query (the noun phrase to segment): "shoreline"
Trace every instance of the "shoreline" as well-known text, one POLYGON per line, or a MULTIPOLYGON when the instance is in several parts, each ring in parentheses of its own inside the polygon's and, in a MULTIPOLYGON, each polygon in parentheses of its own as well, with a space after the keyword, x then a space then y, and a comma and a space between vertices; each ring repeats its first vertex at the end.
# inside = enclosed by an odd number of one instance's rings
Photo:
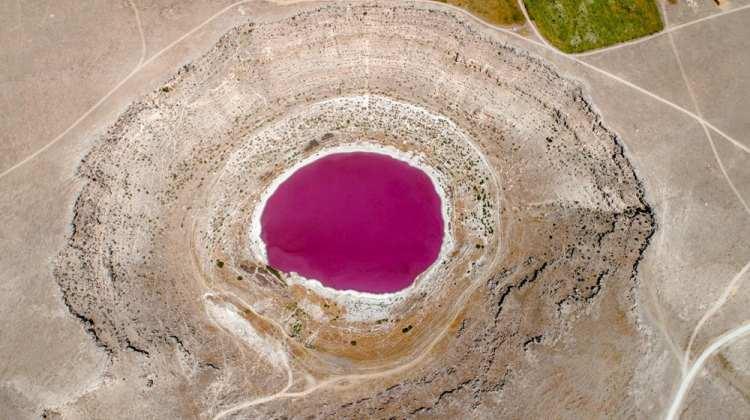
POLYGON ((311 290, 324 297, 334 299, 338 297, 346 297, 377 304, 392 303, 403 299, 420 283, 429 278, 435 270, 446 258, 454 245, 453 235, 450 229, 450 222, 453 211, 441 182, 438 171, 423 162, 423 158, 418 153, 402 151, 392 146, 382 145, 371 142, 360 142, 328 147, 317 151, 288 168, 272 181, 260 196, 259 201, 251 216, 251 227, 249 235, 249 245, 253 255, 262 263, 269 266, 265 243, 260 236, 262 228, 260 218, 270 197, 274 194, 278 187, 300 169, 326 156, 341 153, 362 152, 375 153, 388 156, 403 162, 425 173, 431 181, 437 194, 440 199, 441 215, 443 219, 443 235, 440 250, 435 260, 429 267, 414 278, 410 285, 398 291, 383 293, 372 293, 349 289, 340 290, 324 285, 320 280, 301 276, 295 272, 284 273, 284 281, 290 285, 296 284, 311 290))

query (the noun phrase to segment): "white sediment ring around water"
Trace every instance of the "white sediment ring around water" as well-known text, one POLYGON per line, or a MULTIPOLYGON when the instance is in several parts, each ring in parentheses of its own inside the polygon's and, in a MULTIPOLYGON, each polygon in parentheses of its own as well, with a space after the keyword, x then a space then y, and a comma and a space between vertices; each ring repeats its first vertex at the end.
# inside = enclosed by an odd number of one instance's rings
MULTIPOLYGON (((644 193, 615 135, 601 121, 579 85, 568 80, 539 57, 499 41, 470 22, 432 4, 331 4, 273 22, 246 23, 227 34, 203 57, 183 67, 164 87, 129 107, 80 164, 80 173, 88 180, 74 206, 72 233, 54 268, 67 307, 113 359, 115 371, 133 373, 127 383, 137 387, 145 373, 162 379, 147 395, 160 409, 171 390, 181 389, 173 411, 257 417, 306 416, 359 418, 401 416, 407 412, 447 416, 457 407, 471 407, 476 417, 519 417, 554 384, 579 382, 579 369, 557 369, 548 362, 564 352, 574 355, 569 368, 583 366, 598 355, 586 343, 599 331, 604 345, 617 342, 623 357, 612 367, 603 360, 593 379, 627 391, 639 352, 643 332, 631 320, 635 269, 653 231, 653 214, 643 199, 644 193), (312 281, 290 278, 279 281, 263 264, 249 242, 253 214, 273 181, 315 152, 362 141, 416 153, 445 180, 434 184, 445 192, 453 244, 447 263, 433 265, 434 273, 416 282, 404 293, 371 297, 328 290, 312 281), (524 378, 552 378, 532 388, 524 378), (505 396, 522 402, 502 405, 498 392, 505 396), (146 354, 132 353, 131 343, 146 354)), ((628 412, 629 399, 614 392, 598 401, 619 412, 628 412)), ((587 399, 585 388, 573 396, 587 399)))
POLYGON ((420 106, 379 95, 356 95, 330 98, 300 107, 246 135, 244 139, 227 159, 216 188, 206 202, 212 203, 215 232, 225 238, 214 242, 221 245, 217 257, 229 261, 232 268, 242 261, 261 267, 269 265, 262 237, 260 219, 266 202, 276 189, 298 169, 324 156, 348 151, 365 151, 384 154, 405 162, 427 174, 441 200, 441 211, 444 223, 444 235, 439 254, 435 261, 406 288, 396 292, 380 294, 329 288, 316 279, 307 279, 293 273, 283 278, 285 285, 296 285, 346 308, 345 319, 353 321, 370 321, 388 317, 391 310, 413 298, 420 300, 452 289, 466 287, 483 276, 488 257, 499 244, 498 229, 501 190, 497 178, 485 156, 464 131, 449 119, 420 106), (252 191, 242 200, 236 200, 236 193, 242 188, 252 191), (316 141, 316 148, 308 149, 309 144, 316 141))
POLYGON ((452 206, 443 186, 439 172, 425 163, 423 157, 416 153, 407 153, 390 146, 367 142, 332 146, 318 151, 289 168, 272 182, 262 195, 252 215, 249 243, 253 254, 265 264, 269 264, 265 243, 261 237, 261 217, 268 201, 282 183, 288 179, 301 168, 308 165, 317 160, 333 154, 355 152, 366 152, 382 154, 404 162, 424 172, 430 179, 441 201, 441 216, 443 220, 443 234, 440 251, 434 262, 424 271, 415 278, 409 286, 396 292, 386 293, 371 293, 348 289, 342 290, 336 289, 326 286, 318 279, 304 277, 295 272, 288 273, 287 280, 293 284, 298 284, 309 288, 326 297, 334 297, 342 294, 351 297, 373 301, 391 301, 407 295, 415 288, 417 284, 429 280, 435 273, 438 266, 444 262, 454 246, 454 240, 449 221, 452 219, 452 206))

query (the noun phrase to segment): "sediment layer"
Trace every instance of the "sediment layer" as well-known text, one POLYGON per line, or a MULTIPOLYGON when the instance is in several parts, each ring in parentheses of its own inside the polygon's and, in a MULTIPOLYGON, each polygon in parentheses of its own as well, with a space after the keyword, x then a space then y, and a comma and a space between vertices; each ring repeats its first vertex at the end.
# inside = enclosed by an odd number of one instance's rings
MULTIPOLYGON (((473 22, 437 6, 392 4, 327 6, 273 22, 248 23, 229 32, 200 59, 182 68, 158 90, 134 103, 102 137, 80 165, 80 175, 88 181, 75 204, 70 241, 58 257, 56 275, 68 307, 112 359, 111 371, 128 372, 143 399, 133 411, 145 413, 158 404, 160 412, 183 416, 388 418, 424 415, 492 417, 538 417, 547 412, 635 414, 628 387, 644 341, 634 315, 635 271, 654 228, 654 218, 616 135, 604 126, 581 86, 530 53, 494 41, 473 22), (278 176, 300 161, 336 147, 385 147, 432 168, 447 202, 450 240, 439 264, 404 291, 383 299, 354 294, 339 294, 264 266, 251 235, 252 219, 263 194, 278 176)), ((96 398, 80 401, 95 411, 96 398)))

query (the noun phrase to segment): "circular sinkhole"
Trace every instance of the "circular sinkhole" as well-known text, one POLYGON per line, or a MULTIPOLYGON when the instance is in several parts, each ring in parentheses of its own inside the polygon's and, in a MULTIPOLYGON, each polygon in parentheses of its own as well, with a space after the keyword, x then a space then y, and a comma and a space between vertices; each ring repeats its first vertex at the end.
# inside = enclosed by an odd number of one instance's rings
POLYGON ((268 264, 276 269, 315 280, 332 289, 372 293, 391 293, 405 289, 438 259, 444 237, 444 223, 440 196, 432 180, 424 171, 403 161, 382 153, 355 151, 329 154, 311 162, 296 170, 275 189, 266 201, 260 217, 261 238, 265 245, 268 264))

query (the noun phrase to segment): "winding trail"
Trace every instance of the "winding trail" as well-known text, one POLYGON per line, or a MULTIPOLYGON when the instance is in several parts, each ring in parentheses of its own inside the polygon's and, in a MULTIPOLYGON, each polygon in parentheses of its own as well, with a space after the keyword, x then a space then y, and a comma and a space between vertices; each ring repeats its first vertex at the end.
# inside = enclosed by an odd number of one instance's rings
POLYGON ((141 52, 138 63, 136 67, 141 66, 144 62, 146 58, 147 50, 145 35, 142 24, 139 11, 138 9, 132 1, 133 0, 128 0, 128 2, 133 11, 136 22, 141 44, 141 52))
POLYGON ((720 308, 732 297, 736 294, 739 287, 739 284, 743 277, 750 269, 750 260, 731 280, 721 296, 703 316, 697 324, 690 338, 686 351, 685 358, 683 362, 683 371, 685 375, 688 370, 689 356, 693 345, 700 330, 707 320, 717 313, 720 308))
POLYGON ((111 89, 91 107, 86 111, 66 129, 48 143, 33 153, 4 171, 0 175, 0 179, 29 162, 47 150, 58 142, 96 110, 146 65, 152 61, 160 54, 166 50, 161 51, 148 60, 144 60, 146 55, 146 43, 139 12, 131 0, 127 0, 134 13, 141 42, 141 52, 139 62, 128 75, 124 78, 111 89))
POLYGON ((682 403, 686 396, 695 378, 701 372, 706 360, 723 347, 750 333, 750 323, 747 323, 726 333, 716 338, 696 360, 681 382, 680 386, 673 398, 673 400, 665 418, 667 420, 674 420, 678 418, 682 403))
POLYGON ((537 27, 536 23, 531 19, 525 4, 524 0, 517 0, 519 7, 523 14, 528 25, 532 30, 535 35, 546 48, 558 51, 562 54, 565 54, 549 43, 544 36, 542 36, 537 27))

